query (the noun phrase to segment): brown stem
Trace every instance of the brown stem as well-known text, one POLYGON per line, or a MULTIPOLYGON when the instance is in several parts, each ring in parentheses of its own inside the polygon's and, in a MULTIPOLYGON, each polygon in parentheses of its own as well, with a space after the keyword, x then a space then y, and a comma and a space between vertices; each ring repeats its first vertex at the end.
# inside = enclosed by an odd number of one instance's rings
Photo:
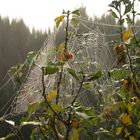
POLYGON ((62 79, 63 73, 63 65, 60 73, 59 76, 59 78, 57 84, 57 93, 56 100, 56 104, 58 104, 60 91, 60 87, 62 79))
MULTIPOLYGON (((66 131, 65 140, 68 140, 69 136, 69 133, 71 129, 71 121, 70 123, 71 119, 71 114, 72 116, 71 111, 71 109, 69 115, 69 116, 67 120, 66 131)), ((83 76, 83 78, 81 82, 80 81, 80 86, 77 92, 75 97, 74 98, 71 103, 71 106, 73 106, 77 99, 79 95, 83 85, 83 83, 85 80, 85 76, 83 76)))
MULTIPOLYGON (((39 124, 39 128, 40 132, 44 138, 46 140, 48 140, 47 136, 46 136, 42 130, 41 126, 39 124)), ((41 121, 38 115, 36 113, 35 116, 40 123, 41 121)))
MULTIPOLYGON (((60 91, 60 87, 62 79, 63 71, 63 67, 62 67, 59 77, 57 85, 57 91, 56 104, 58 104, 59 97, 60 91)), ((66 31, 65 44, 65 52, 67 52, 68 36, 69 20, 70 12, 68 9, 67 16, 66 26, 65 29, 66 27, 66 31)))
POLYGON ((51 126, 53 130, 56 140, 59 140, 58 132, 57 131, 55 125, 56 127, 55 117, 54 115, 52 122, 51 120, 51 126))
POLYGON ((83 85, 84 79, 85 81, 85 76, 83 76, 83 78, 81 82, 80 81, 80 86, 78 90, 76 95, 71 103, 71 106, 73 106, 73 105, 77 99, 80 93, 81 89, 83 85))
POLYGON ((57 114, 51 106, 48 101, 45 93, 46 89, 44 81, 44 67, 42 67, 42 95, 44 98, 45 102, 47 105, 57 118, 65 124, 66 124, 66 123, 59 114, 57 114))
POLYGON ((130 70, 132 74, 132 76, 134 83, 135 86, 137 91, 138 91, 137 96, 140 100, 140 94, 139 96, 140 90, 140 88, 136 78, 135 71, 134 73, 132 61, 129 53, 128 46, 126 43, 126 51, 128 58, 129 62, 130 70))

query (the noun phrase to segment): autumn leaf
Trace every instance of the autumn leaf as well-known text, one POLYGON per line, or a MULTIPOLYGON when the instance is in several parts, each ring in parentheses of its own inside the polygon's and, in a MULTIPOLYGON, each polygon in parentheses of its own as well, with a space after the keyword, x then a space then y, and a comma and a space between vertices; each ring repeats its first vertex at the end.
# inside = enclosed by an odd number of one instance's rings
POLYGON ((130 134, 127 128, 127 126, 124 130, 125 134, 125 138, 127 138, 130 134))
POLYGON ((123 127, 118 127, 116 130, 116 135, 120 135, 122 131, 123 127))
POLYGON ((65 16, 62 15, 56 18, 55 19, 56 27, 58 27, 60 23, 61 23, 65 16))
POLYGON ((59 61, 64 61, 65 59, 64 52, 65 54, 65 47, 64 43, 61 43, 58 47, 58 57, 59 61))
POLYGON ((140 130, 140 120, 138 123, 138 127, 140 130))
POLYGON ((129 139, 132 140, 138 140, 133 136, 129 136, 129 139))
POLYGON ((72 120, 72 128, 77 128, 78 127, 80 122, 77 120, 72 120))
POLYGON ((66 51, 64 54, 65 61, 71 60, 74 59, 74 55, 70 52, 66 51))
POLYGON ((57 92, 58 91, 55 90, 51 91, 48 95, 47 100, 48 98, 48 102, 50 102, 57 96, 57 92))
POLYGON ((127 125, 131 125, 132 123, 130 116, 130 114, 126 114, 122 113, 120 117, 120 120, 123 124, 127 125))
POLYGON ((131 28, 127 29, 126 31, 124 31, 123 36, 123 40, 127 45, 129 42, 129 41, 133 36, 133 34, 131 28))
POLYGON ((72 136, 71 140, 79 140, 79 134, 77 129, 73 128, 72 131, 72 136))

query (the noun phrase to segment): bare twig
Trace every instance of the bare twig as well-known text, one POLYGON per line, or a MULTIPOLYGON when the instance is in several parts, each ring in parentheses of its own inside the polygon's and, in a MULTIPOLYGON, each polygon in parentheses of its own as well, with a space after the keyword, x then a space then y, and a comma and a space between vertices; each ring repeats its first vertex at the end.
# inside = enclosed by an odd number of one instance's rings
POLYGON ((137 92, 137 96, 140 100, 140 94, 139 96, 140 90, 140 88, 136 78, 135 72, 134 71, 132 62, 131 57, 129 53, 128 45, 126 43, 126 53, 128 57, 129 62, 130 70, 131 71, 134 84, 138 93, 137 92))
MULTIPOLYGON (((71 129, 71 117, 72 113, 71 115, 71 109, 67 120, 66 131, 65 140, 68 140, 69 138, 69 133, 71 129)), ((79 95, 82 88, 83 84, 85 80, 85 76, 83 76, 83 78, 81 82, 80 83, 79 89, 78 90, 74 98, 71 103, 71 106, 73 106, 77 99, 79 95)))
MULTIPOLYGON (((63 73, 63 65, 59 76, 59 78, 57 84, 57 91, 56 104, 58 104, 60 91, 60 87, 62 79, 63 73)), ((70 12, 68 9, 67 14, 66 28, 65 26, 66 29, 66 33, 65 42, 65 50, 63 51, 67 52, 68 36, 69 20, 70 12)))
POLYGON ((60 115, 54 111, 54 110, 51 106, 48 101, 45 93, 46 89, 44 81, 44 67, 42 67, 42 95, 44 98, 45 102, 49 108, 54 114, 57 118, 65 124, 66 124, 66 120, 65 122, 60 115))
POLYGON ((73 106, 73 105, 77 99, 80 93, 81 89, 83 85, 84 80, 85 82, 85 77, 84 74, 81 82, 80 81, 80 86, 76 94, 76 95, 71 103, 71 106, 73 106))
POLYGON ((60 73, 59 76, 59 78, 57 84, 57 93, 56 100, 56 104, 58 104, 59 100, 60 88, 61 83, 63 74, 63 65, 60 73))

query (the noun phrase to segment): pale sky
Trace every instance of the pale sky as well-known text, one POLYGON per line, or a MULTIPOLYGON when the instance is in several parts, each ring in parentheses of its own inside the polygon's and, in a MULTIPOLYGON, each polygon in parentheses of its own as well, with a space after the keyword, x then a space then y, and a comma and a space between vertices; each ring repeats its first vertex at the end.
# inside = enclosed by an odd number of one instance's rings
POLYGON ((9 19, 16 18, 20 18, 24 19, 25 24, 29 26, 30 28, 35 27, 36 29, 40 29, 44 30, 49 28, 47 27, 53 27, 54 23, 54 19, 61 14, 63 9, 68 10, 73 10, 82 5, 87 7, 87 13, 91 16, 93 16, 93 14, 99 16, 106 12, 109 8, 108 9, 108 4, 110 4, 112 0, 0 0, 0 15, 3 17, 7 16, 11 18, 9 19))

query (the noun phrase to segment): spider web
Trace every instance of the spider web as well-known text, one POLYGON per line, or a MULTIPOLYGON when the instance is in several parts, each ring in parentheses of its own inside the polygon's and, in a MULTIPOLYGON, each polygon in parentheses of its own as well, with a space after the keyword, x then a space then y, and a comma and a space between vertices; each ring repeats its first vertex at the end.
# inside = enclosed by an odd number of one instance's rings
MULTIPOLYGON (((79 83, 67 73, 66 68, 72 68, 77 70, 75 71, 81 71, 81 68, 84 73, 91 73, 95 72, 99 70, 103 71, 104 75, 101 79, 94 82, 95 86, 99 86, 105 91, 107 87, 106 86, 106 85, 108 81, 108 71, 113 67, 116 65, 116 59, 112 49, 110 46, 109 42, 106 42, 105 37, 106 35, 100 32, 98 28, 94 30, 89 29, 89 32, 70 36, 69 38, 68 47, 71 53, 72 52, 75 56, 75 57, 73 61, 68 62, 64 68, 64 72, 63 77, 64 81, 61 86, 60 89, 61 93, 60 98, 63 102, 64 104, 70 102, 73 97, 75 94, 79 86, 79 83)), ((22 86, 22 88, 18 91, 16 96, 13 101, 11 107, 10 105, 11 110, 10 113, 6 110, 4 116, 7 116, 15 114, 20 114, 26 112, 28 105, 43 100, 42 93, 42 85, 41 78, 42 72, 40 68, 38 67, 43 67, 47 65, 47 63, 51 61, 55 63, 56 57, 56 46, 54 42, 55 38, 55 35, 50 34, 46 40, 45 41, 41 49, 38 53, 38 57, 35 63, 36 65, 31 68, 28 73, 25 81, 22 86)), ((79 97, 79 100, 86 105, 91 106, 92 106, 94 96, 96 93, 94 86, 90 89, 85 89, 83 88, 81 93, 79 97)), ((56 84, 55 84, 58 78, 58 77, 58 74, 50 75, 45 76, 46 95, 52 90, 53 90, 56 84)), ((72 31, 76 34, 77 33, 77 29, 72 27, 72 31)), ((82 23, 82 24, 86 26, 86 24, 82 23)))

